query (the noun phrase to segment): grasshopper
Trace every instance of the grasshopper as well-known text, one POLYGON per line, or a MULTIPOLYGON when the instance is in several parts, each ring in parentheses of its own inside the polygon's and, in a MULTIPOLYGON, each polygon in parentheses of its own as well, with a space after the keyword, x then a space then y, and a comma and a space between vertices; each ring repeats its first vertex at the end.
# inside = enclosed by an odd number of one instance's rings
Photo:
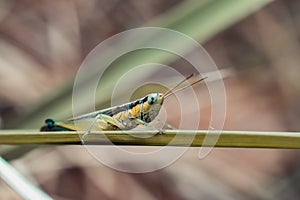
MULTIPOLYGON (((85 114, 67 120, 63 120, 45 119, 45 125, 41 129, 41 131, 76 131, 77 129, 74 122, 78 123, 83 122, 89 122, 89 126, 81 138, 82 142, 97 122, 99 130, 129 130, 141 125, 154 128, 150 123, 150 122, 154 121, 160 110, 165 98, 175 93, 202 81, 208 77, 202 78, 189 85, 176 90, 174 90, 187 80, 191 78, 195 74, 192 74, 164 93, 151 93, 144 97, 128 103, 108 108, 85 114)), ((163 123, 157 119, 157 122, 162 124, 172 129, 177 129, 171 125, 167 123, 163 123)), ((163 133, 163 130, 159 130, 160 133, 163 133)))

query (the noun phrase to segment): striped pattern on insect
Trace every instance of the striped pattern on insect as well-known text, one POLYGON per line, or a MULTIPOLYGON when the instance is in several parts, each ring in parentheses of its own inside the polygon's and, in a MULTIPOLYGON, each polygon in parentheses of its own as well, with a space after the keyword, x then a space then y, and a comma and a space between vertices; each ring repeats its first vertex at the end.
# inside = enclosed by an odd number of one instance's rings
MULTIPOLYGON (((76 125, 83 123, 89 123, 88 127, 82 137, 83 143, 85 138, 95 125, 96 122, 97 126, 97 129, 104 130, 129 130, 134 128, 141 124, 150 127, 154 128, 149 123, 153 121, 158 114, 165 99, 169 96, 175 93, 202 81, 208 77, 206 77, 198 80, 191 84, 176 90, 174 90, 194 75, 192 74, 180 82, 175 86, 171 89, 164 93, 152 93, 140 99, 121 105, 89 113, 70 119, 66 120, 62 120, 46 119, 45 121, 46 125, 41 128, 41 131, 76 131, 77 129, 74 122, 76 122, 76 125)), ((163 123, 164 125, 172 129, 175 127, 167 123, 163 123)), ((157 122, 161 123, 158 119, 157 122)))

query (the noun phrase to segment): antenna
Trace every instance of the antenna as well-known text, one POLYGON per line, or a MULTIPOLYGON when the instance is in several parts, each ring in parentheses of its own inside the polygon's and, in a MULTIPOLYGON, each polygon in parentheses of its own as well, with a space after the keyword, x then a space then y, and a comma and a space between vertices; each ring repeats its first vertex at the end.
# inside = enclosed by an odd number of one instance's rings
POLYGON ((184 80, 179 83, 181 84, 178 84, 170 90, 167 91, 164 95, 165 99, 166 98, 175 93, 183 90, 189 87, 191 87, 196 84, 206 79, 207 78, 209 77, 204 77, 198 80, 191 84, 178 89, 174 91, 172 90, 174 89, 180 85, 185 81, 192 77, 193 76, 190 76, 184 80))
POLYGON ((179 86, 187 80, 188 80, 195 75, 194 74, 194 73, 190 75, 184 79, 172 88, 167 91, 168 92, 165 92, 163 96, 167 96, 171 91, 172 93, 172 89, 173 90, 179 86))

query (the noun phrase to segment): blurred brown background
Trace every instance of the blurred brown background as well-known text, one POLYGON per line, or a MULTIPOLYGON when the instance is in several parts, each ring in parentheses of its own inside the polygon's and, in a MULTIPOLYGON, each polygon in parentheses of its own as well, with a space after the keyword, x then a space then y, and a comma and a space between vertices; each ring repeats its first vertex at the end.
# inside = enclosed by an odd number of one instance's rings
MULTIPOLYGON (((48 104, 52 105, 69 94, 68 83, 72 82, 78 68, 85 57, 97 44, 111 36, 127 29, 148 25, 156 25, 188 13, 192 3, 184 9, 186 2, 177 0, 153 1, 114 0, 110 1, 83 0, 41 1, 28 0, 20 1, 0 0, 0 116, 2 128, 40 128, 36 127, 26 127, 26 120, 42 115, 40 125, 47 116, 43 111, 48 104)), ((129 174, 116 171, 102 165, 87 153, 83 147, 69 146, 42 146, 26 153, 24 149, 13 153, 21 155, 12 157, 3 153, 13 163, 16 168, 55 199, 245 199, 298 199, 299 195, 300 172, 299 150, 254 149, 214 149, 209 156, 202 160, 197 159, 198 148, 191 148, 176 162, 163 170, 144 174, 129 174)), ((281 131, 299 131, 300 108, 299 104, 300 96, 300 55, 299 41, 300 35, 300 2, 296 0, 277 0, 269 3, 265 6, 252 12, 245 18, 236 17, 236 22, 213 33, 204 39, 196 38, 207 50, 220 69, 231 70, 231 75, 224 80, 227 94, 227 115, 224 129, 234 130, 281 131)), ((2 179, 0 185, 0 199, 21 199, 2 179)), ((211 1, 202 1, 205 6, 210 3, 221 7, 233 1, 211 1)), ((184 67, 181 60, 172 63, 176 68, 184 67)), ((209 113, 209 105, 200 112, 209 113)), ((200 29, 195 19, 195 30, 200 29)), ((195 8, 201 5, 195 1, 195 8)), ((191 21, 181 21, 182 25, 191 21)), ((179 120, 172 117, 173 123, 179 120)))

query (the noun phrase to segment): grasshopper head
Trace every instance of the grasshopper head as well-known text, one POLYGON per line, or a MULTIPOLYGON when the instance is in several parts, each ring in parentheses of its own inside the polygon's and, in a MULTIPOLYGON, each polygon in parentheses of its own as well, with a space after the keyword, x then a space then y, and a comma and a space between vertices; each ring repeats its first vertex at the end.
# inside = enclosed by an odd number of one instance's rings
POLYGON ((150 93, 152 94, 148 94, 146 97, 147 104, 144 104, 146 108, 145 109, 144 117, 143 117, 146 122, 150 122, 155 119, 155 118, 158 114, 160 110, 164 100, 164 95, 160 93, 150 93))
POLYGON ((162 105, 164 100, 164 95, 161 93, 152 93, 147 96, 147 101, 149 104, 150 105, 156 105, 154 104, 162 105))

